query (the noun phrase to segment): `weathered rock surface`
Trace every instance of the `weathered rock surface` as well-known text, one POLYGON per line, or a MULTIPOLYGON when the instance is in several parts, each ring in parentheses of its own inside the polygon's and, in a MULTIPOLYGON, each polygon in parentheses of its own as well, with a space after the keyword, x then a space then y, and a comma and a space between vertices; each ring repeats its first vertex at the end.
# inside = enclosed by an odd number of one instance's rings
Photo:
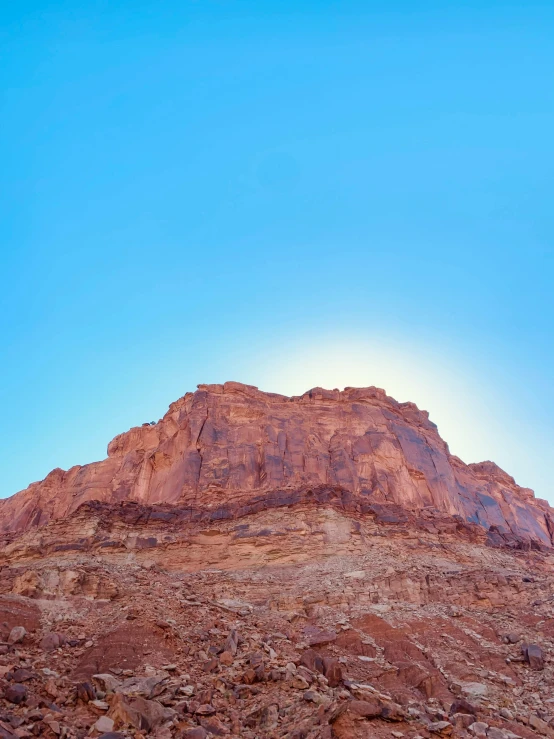
POLYGON ((532 491, 517 486, 512 478, 491 462, 467 465, 451 454, 428 415, 411 403, 399 403, 377 388, 347 388, 343 391, 314 389, 299 397, 285 397, 233 382, 222 385, 203 385, 171 405, 159 423, 142 425, 118 436, 109 444, 107 460, 64 471, 57 468, 42 481, 0 503, 0 530, 6 533, 22 531, 71 514, 82 504, 93 500, 109 503, 133 501, 143 504, 171 504, 190 511, 190 516, 209 515, 213 518, 241 517, 242 513, 305 502, 322 495, 333 496, 337 505, 362 512, 374 505, 393 504, 412 512, 430 508, 488 529, 491 540, 551 546, 554 529, 554 513, 546 502, 533 498, 532 491))
POLYGON ((4 616, 0 654, 0 727, 6 736, 84 739, 104 731, 107 736, 164 739, 223 736, 233 739, 331 739, 452 736, 456 738, 515 739, 554 735, 554 550, 489 546, 486 531, 477 525, 451 526, 446 514, 398 519, 349 511, 323 503, 274 508, 211 523, 184 519, 178 507, 125 504, 98 503, 82 506, 71 516, 25 532, 0 550, 0 611, 4 616), (9 640, 11 632, 26 624, 22 641, 9 640), (136 546, 137 539, 150 542, 148 547, 136 546))
POLYGON ((474 739, 554 739, 554 550, 550 544, 551 511, 491 464, 466 466, 451 456, 426 415, 375 390, 314 391, 300 399, 285 399, 232 383, 185 396, 158 425, 135 429, 111 442, 109 460, 54 476, 5 502, 0 514, 5 532, 0 549, 0 738, 102 739, 374 739, 474 739), (470 511, 480 501, 479 517, 470 511))

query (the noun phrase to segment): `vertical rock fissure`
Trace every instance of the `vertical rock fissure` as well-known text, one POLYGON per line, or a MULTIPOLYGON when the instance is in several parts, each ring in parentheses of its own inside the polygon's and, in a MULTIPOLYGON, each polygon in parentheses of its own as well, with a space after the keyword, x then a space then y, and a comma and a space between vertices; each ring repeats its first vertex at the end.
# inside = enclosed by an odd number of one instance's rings
POLYGON ((200 489, 200 481, 202 469, 203 461, 203 455, 201 449, 200 440, 203 430, 208 419, 209 413, 209 405, 206 408, 206 417, 205 417, 198 434, 195 445, 200 459, 200 462, 198 470, 198 475, 196 487, 196 492, 198 496, 200 489))

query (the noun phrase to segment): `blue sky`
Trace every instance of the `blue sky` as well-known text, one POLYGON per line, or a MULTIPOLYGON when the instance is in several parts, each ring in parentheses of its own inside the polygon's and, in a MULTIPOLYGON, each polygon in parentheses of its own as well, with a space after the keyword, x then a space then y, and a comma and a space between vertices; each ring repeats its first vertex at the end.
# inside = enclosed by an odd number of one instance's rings
POLYGON ((114 434, 162 415, 170 402, 201 383, 237 379, 274 391, 296 394, 317 384, 374 384, 428 409, 453 450, 467 462, 492 458, 540 496, 554 501, 550 456, 554 442, 554 225, 553 194, 554 150, 554 7, 553 3, 453 2, 241 2, 22 2, 3 6, 0 16, 0 158, 0 232, 2 255, 0 399, 3 412, 1 496, 10 495, 53 469, 100 459, 114 434))

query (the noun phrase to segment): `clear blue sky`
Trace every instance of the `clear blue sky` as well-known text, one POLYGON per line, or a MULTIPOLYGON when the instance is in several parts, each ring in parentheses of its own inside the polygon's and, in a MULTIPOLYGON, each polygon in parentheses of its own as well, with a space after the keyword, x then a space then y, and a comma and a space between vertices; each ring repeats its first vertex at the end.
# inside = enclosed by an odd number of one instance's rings
POLYGON ((0 17, 1 156, 0 229, 2 256, 0 399, 3 417, 0 494, 6 496, 45 476, 51 468, 102 459, 108 439, 133 425, 160 418, 169 403, 200 383, 238 379, 273 391, 300 392, 316 384, 377 384, 428 409, 453 450, 469 462, 492 457, 525 485, 554 502, 551 459, 554 446, 554 43, 554 3, 549 2, 347 2, 305 1, 31 2, 20 0, 2 6, 0 17))

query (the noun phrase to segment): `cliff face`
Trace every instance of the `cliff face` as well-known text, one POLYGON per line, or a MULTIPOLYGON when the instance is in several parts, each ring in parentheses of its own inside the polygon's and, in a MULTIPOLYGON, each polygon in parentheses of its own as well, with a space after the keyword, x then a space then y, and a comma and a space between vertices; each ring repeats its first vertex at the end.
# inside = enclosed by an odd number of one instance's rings
POLYGON ((426 414, 410 403, 400 404, 374 388, 329 391, 315 389, 298 398, 286 398, 234 383, 202 387, 173 404, 161 422, 132 429, 111 441, 106 461, 59 471, 0 504, 0 716, 0 739, 116 737, 267 739, 390 739, 392 735, 452 739, 553 739, 554 639, 554 551, 550 535, 553 511, 490 462, 467 466, 451 454, 426 414))
POLYGON ((347 388, 343 391, 316 389, 294 398, 259 391, 256 387, 229 382, 222 385, 203 385, 171 405, 167 413, 157 424, 137 427, 117 436, 108 446, 108 459, 66 471, 54 470, 42 481, 0 503, 0 530, 7 533, 44 525, 51 519, 65 517, 91 499, 113 504, 130 500, 149 505, 168 504, 197 511, 211 511, 211 518, 237 516, 255 501, 258 510, 306 501, 313 491, 327 490, 348 500, 348 509, 362 512, 372 505, 394 504, 412 512, 429 507, 500 534, 550 547, 554 530, 554 511, 491 462, 467 465, 451 454, 428 415, 411 403, 399 403, 377 388, 347 388))

